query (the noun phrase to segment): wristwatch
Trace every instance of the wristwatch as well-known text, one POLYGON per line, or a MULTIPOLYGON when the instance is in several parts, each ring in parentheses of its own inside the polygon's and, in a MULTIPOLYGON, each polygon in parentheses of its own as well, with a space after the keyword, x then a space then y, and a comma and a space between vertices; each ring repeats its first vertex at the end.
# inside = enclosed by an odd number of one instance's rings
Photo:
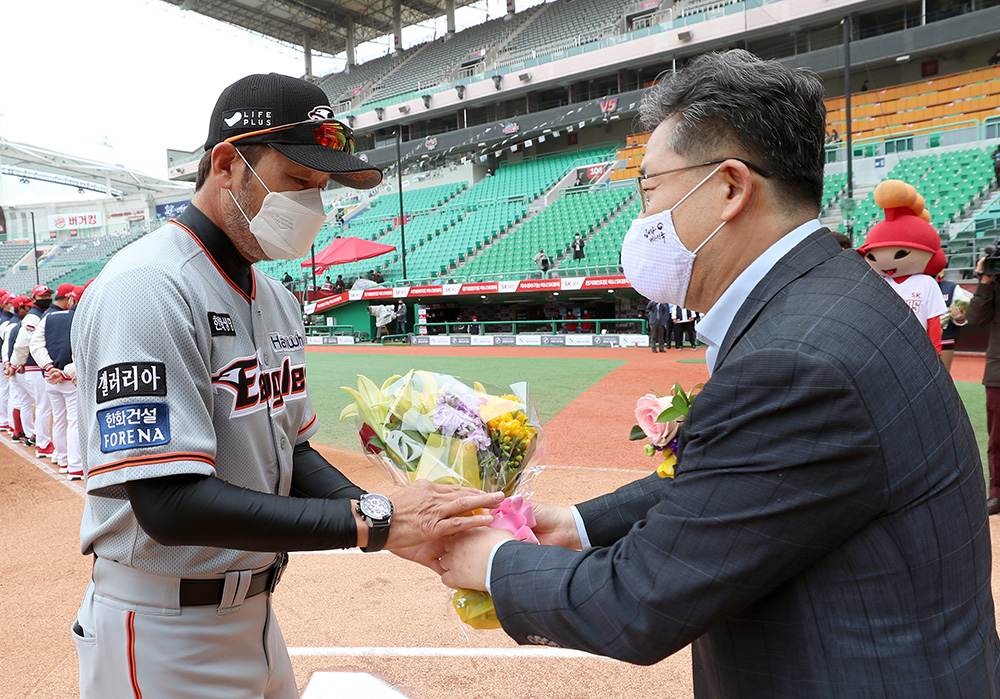
POLYGON ((360 496, 356 511, 369 526, 368 542, 366 547, 361 549, 365 553, 380 551, 387 542, 393 508, 391 501, 384 495, 371 493, 360 496))

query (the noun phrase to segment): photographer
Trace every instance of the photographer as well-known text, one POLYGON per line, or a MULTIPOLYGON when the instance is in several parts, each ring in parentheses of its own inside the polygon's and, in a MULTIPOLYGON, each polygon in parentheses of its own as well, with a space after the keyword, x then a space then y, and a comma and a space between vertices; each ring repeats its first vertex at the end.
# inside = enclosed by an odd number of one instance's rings
POLYGON ((996 250, 1000 246, 996 243, 985 250, 986 255, 978 261, 976 268, 979 283, 966 312, 967 321, 974 326, 989 326, 990 330, 987 351, 987 358, 983 382, 986 387, 986 404, 987 410, 989 481, 987 508, 989 515, 1000 513, 1000 318, 997 314, 997 286, 994 282, 997 271, 1000 266, 1000 255, 996 250))

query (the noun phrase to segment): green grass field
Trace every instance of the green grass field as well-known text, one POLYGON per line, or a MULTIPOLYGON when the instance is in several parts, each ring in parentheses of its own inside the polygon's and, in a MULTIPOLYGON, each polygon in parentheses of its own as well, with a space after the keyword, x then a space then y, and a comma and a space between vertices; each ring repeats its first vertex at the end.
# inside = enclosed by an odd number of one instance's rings
MULTIPOLYGON (((357 387, 356 374, 363 374, 379 384, 393 374, 403 374, 415 368, 455 375, 494 384, 507 384, 517 381, 527 381, 532 388, 542 420, 547 421, 584 391, 609 373, 623 364, 625 360, 554 358, 445 357, 378 354, 307 353, 309 385, 321 426, 313 441, 335 447, 360 451, 360 443, 353 421, 339 423, 340 411, 353 400, 340 386, 357 387)), ((955 382, 974 427, 985 472, 987 435, 986 428, 985 390, 982 384, 969 382, 955 382)))
POLYGON ((984 477, 989 483, 989 477, 987 459, 987 440, 986 403, 985 388, 981 383, 963 382, 956 382, 956 386, 962 399, 974 429, 984 469, 984 477))
POLYGON ((320 423, 319 433, 313 438, 317 442, 336 447, 360 451, 360 442, 353 421, 339 422, 340 411, 354 399, 347 392, 339 390, 340 386, 357 387, 357 374, 366 376, 379 385, 390 376, 417 369, 449 374, 502 386, 519 381, 527 381, 532 388, 537 406, 543 422, 547 421, 593 384, 623 364, 625 360, 550 358, 444 357, 374 354, 306 353, 310 391, 320 423))

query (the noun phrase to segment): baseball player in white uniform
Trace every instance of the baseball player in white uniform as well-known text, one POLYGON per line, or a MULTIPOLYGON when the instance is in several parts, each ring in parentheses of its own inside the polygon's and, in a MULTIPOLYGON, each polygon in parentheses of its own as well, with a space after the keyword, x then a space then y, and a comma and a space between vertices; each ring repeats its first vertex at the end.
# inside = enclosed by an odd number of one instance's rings
MULTIPOLYGON (((11 421, 9 383, 10 379, 4 372, 0 371, 0 431, 6 431, 13 433, 11 421)), ((10 311, 10 300, 13 296, 6 290, 0 290, 0 355, 4 354, 2 347, 6 341, 12 321, 13 315, 10 311)), ((2 356, 1 360, 4 364, 8 357, 2 356)))
POLYGON ((4 342, 3 347, 3 373, 8 379, 9 405, 12 434, 11 439, 16 443, 22 443, 34 449, 34 423, 31 396, 27 391, 27 383, 17 380, 17 374, 25 371, 23 366, 17 367, 10 362, 22 322, 32 304, 31 299, 23 294, 9 299, 12 312, 11 318, 3 329, 4 342))
POLYGON ((57 288, 51 309, 44 315, 32 334, 29 344, 29 351, 45 378, 45 387, 52 414, 52 461, 58 465, 59 472, 67 475, 68 480, 81 480, 83 475, 78 426, 78 410, 75 366, 73 362, 70 336, 76 301, 82 293, 82 287, 76 287, 70 283, 63 283, 57 288))
POLYGON ((319 192, 332 179, 360 189, 378 185, 382 173, 354 156, 350 129, 334 120, 322 89, 304 80, 274 74, 247 76, 223 91, 213 113, 195 194, 182 216, 120 251, 88 289, 72 324, 73 355, 78 369, 81 433, 87 495, 81 531, 82 553, 95 555, 93 576, 72 629, 79 655, 82 699, 129 697, 298 697, 291 664, 269 599, 288 557, 280 552, 360 546, 365 552, 387 548, 434 567, 444 535, 489 523, 490 516, 460 516, 474 508, 497 506, 498 497, 471 489, 418 482, 387 497, 363 492, 313 450, 308 441, 318 428, 307 384, 302 322, 297 301, 279 282, 253 269, 255 260, 305 257, 325 217, 319 192), (140 296, 155 299, 140 315, 123 311, 120 299, 140 296))
POLYGON ((31 293, 32 305, 22 320, 10 359, 15 371, 15 385, 18 389, 20 413, 26 435, 33 436, 37 456, 50 456, 53 452, 51 437, 51 425, 52 413, 46 389, 46 382, 40 366, 34 361, 29 352, 29 345, 32 334, 52 303, 52 290, 41 284, 33 288, 31 293))

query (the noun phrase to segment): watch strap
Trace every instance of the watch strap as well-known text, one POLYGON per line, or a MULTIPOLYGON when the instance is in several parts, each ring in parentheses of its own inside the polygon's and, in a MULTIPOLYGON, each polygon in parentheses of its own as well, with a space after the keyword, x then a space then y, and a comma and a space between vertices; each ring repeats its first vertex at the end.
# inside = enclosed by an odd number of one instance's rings
POLYGON ((368 520, 370 524, 369 529, 367 546, 361 549, 365 553, 381 551, 384 547, 388 538, 390 525, 389 521, 383 520, 379 521, 368 520))

